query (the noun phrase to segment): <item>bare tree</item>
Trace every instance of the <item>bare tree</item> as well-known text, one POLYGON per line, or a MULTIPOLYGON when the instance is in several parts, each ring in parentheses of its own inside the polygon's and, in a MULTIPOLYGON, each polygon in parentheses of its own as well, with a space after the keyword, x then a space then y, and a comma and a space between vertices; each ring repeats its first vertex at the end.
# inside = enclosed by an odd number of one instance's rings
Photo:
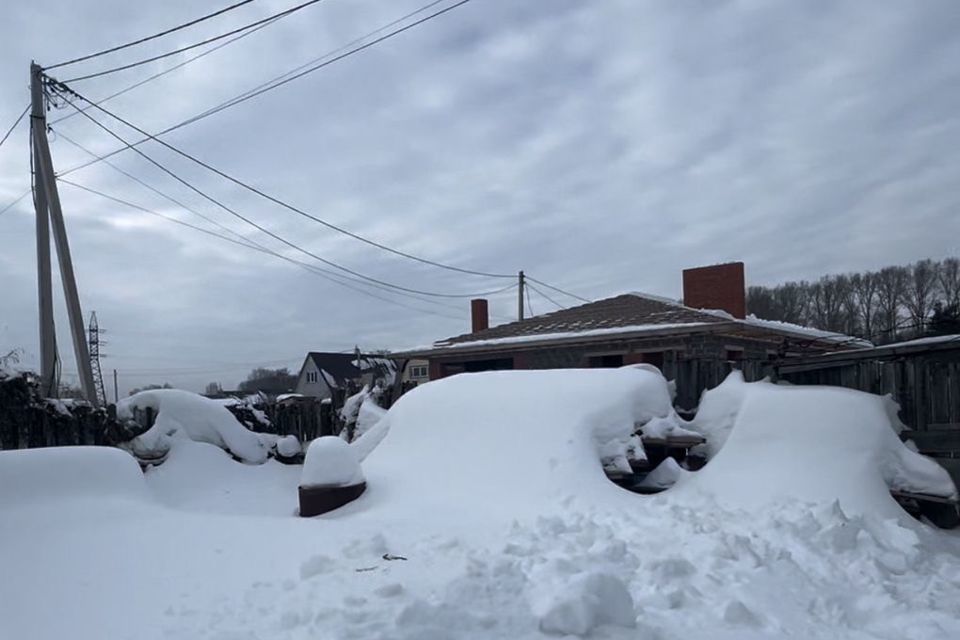
POLYGON ((871 272, 861 274, 854 274, 851 278, 851 290, 857 313, 862 336, 870 339, 874 336, 875 330, 874 322, 877 311, 878 301, 878 274, 871 272))
POLYGON ((803 324, 806 320, 807 310, 809 299, 809 284, 805 282, 788 282, 774 289, 774 299, 780 310, 782 321, 798 324, 803 324))
POLYGON ((939 292, 947 306, 954 305, 960 305, 960 258, 952 257, 944 260, 940 263, 938 271, 938 278, 939 292))
POLYGON ((938 277, 938 264, 928 259, 919 261, 911 267, 903 301, 912 321, 913 328, 918 334, 923 331, 935 300, 936 289, 938 277))
POLYGON ((844 275, 839 276, 825 276, 811 286, 811 297, 810 297, 813 325, 826 330, 841 332, 846 329, 845 305, 849 286, 849 278, 844 275))
POLYGON ((877 305, 880 324, 878 328, 885 340, 890 341, 895 340, 898 332, 901 303, 904 297, 907 284, 907 270, 903 267, 893 266, 881 269, 876 275, 877 279, 877 305))

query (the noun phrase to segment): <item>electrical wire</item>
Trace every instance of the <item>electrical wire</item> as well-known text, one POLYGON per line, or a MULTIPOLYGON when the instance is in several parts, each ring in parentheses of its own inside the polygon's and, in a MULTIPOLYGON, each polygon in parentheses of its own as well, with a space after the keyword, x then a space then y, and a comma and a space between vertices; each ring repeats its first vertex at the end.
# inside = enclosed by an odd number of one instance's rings
POLYGON ((529 315, 531 318, 535 316, 535 314, 532 307, 531 297, 529 294, 525 295, 528 311, 529 311, 529 315))
POLYGON ((8 204, 2 209, 0 209, 0 215, 2 215, 17 204, 27 196, 31 194, 33 190, 31 186, 31 188, 21 193, 18 197, 8 204))
MULTIPOLYGON (((420 257, 388 246, 355 233, 309 213, 240 180, 148 133, 125 119, 120 117, 101 106, 93 103, 71 89, 65 88, 98 110, 130 128, 148 137, 162 146, 227 180, 267 200, 314 222, 369 245, 405 258, 428 265, 465 274, 493 278, 508 278, 512 280, 515 276, 511 274, 500 274, 467 269, 446 264, 420 257)), ((99 126, 103 126, 61 94, 65 101, 99 126)), ((127 146, 136 152, 141 153, 131 142, 123 141, 127 146)))
MULTIPOLYGON (((220 112, 227 108, 234 106, 279 85, 275 84, 264 90, 258 90, 266 85, 260 85, 208 110, 171 126, 155 134, 157 137, 165 135, 183 127, 220 112)), ((324 66, 345 58, 367 47, 399 34, 403 31, 427 21, 465 3, 461 2, 455 5, 429 15, 422 19, 403 28, 389 33, 368 45, 351 50, 322 65, 324 66)), ((95 160, 69 168, 60 175, 67 175, 95 163, 95 160)), ((120 147, 104 155, 107 158, 124 151, 128 147, 120 147)), ((360 38, 362 40, 387 28, 388 24, 360 38)), ((436 4, 431 3, 407 15, 414 15, 436 4)), ((138 146, 150 140, 149 136, 136 141, 132 146, 138 146)), ((317 60, 323 60, 334 52, 323 55, 317 60)), ((314 71, 322 67, 316 66, 305 73, 314 71)), ((405 19, 401 18, 389 24, 394 24, 405 19)), ((282 78, 291 72, 287 73, 277 77, 282 78)), ((306 73, 296 75, 301 78, 306 73)))
MULTIPOLYGON (((254 244, 250 240, 238 232, 230 228, 194 209, 121 168, 108 160, 103 159, 104 163, 122 175, 146 188, 177 206, 203 219, 224 231, 233 235, 240 239, 243 243, 254 244)), ((84 152, 94 157, 100 157, 93 151, 82 145, 63 133, 58 131, 57 134, 70 144, 84 152)), ((59 177, 58 179, 68 184, 73 184, 59 177)))
MULTIPOLYGON (((281 16, 271 21, 242 33, 205 51, 191 57, 169 68, 163 70, 98 100, 97 104, 103 104, 183 67, 197 60, 207 56, 227 46, 275 23, 286 16, 281 16)), ((74 111, 54 120, 50 124, 55 124, 71 118, 77 115, 74 111)), ((91 107, 85 107, 85 111, 91 107)))
MULTIPOLYGON (((359 51, 391 37, 454 8, 459 5, 453 6, 433 14, 400 30, 388 34, 380 39, 351 51, 352 47, 440 3, 445 0, 435 0, 427 4, 353 40, 333 50, 312 59, 269 80, 247 90, 178 124, 177 128, 187 125, 241 103, 302 76, 299 72, 319 63, 324 62, 305 73, 310 73, 359 51), (331 60, 322 62, 333 56, 338 56, 331 60), (342 56, 337 54, 345 52, 342 56)), ((161 135, 165 132, 156 135, 161 135)))
POLYGON ((4 144, 8 138, 30 109, 31 105, 28 103, 26 106, 14 122, 9 128, 4 135, 0 141, 0 147, 4 144))
POLYGON ((526 276, 528 280, 530 280, 542 286, 550 289, 554 291, 586 303, 593 302, 590 300, 582 297, 572 293, 565 291, 547 283, 536 279, 530 276, 526 276))
MULTIPOLYGON (((567 308, 556 301, 531 283, 527 282, 525 286, 531 289, 550 302, 562 310, 567 308)), ((528 276, 527 279, 531 279, 528 276)))
MULTIPOLYGON (((382 301, 420 312, 456 320, 464 320, 466 316, 455 316, 417 307, 411 306, 399 301, 384 297, 351 285, 343 281, 346 277, 294 259, 261 245, 243 243, 235 239, 189 223, 117 197, 72 181, 60 178, 58 182, 104 198, 179 225, 231 243, 249 249, 273 256, 305 269, 310 272, 337 284, 382 301)), ((436 302, 428 300, 421 300, 425 302, 436 302)), ((361 281, 359 284, 370 285, 361 281)))
MULTIPOLYGON (((394 295, 402 295, 415 300, 460 312, 460 307, 447 304, 437 300, 412 294, 401 293, 387 287, 348 276, 289 258, 227 227, 182 203, 177 199, 122 169, 107 160, 106 164, 121 174, 187 211, 239 238, 239 242, 230 237, 226 237, 167 216, 133 203, 62 178, 57 179, 62 183, 67 184, 121 204, 173 221, 225 240, 272 255, 310 270, 326 274, 327 279, 336 278, 354 282, 358 284, 383 290, 394 295)), ((58 133, 64 140, 88 154, 96 156, 96 153, 62 133, 58 133)), ((411 309, 422 310, 416 307, 401 305, 411 309)), ((334 280, 338 284, 343 284, 338 280, 334 280)), ((439 314, 449 318, 452 316, 439 314)), ((359 292, 367 294, 366 290, 359 292)), ((374 296, 382 300, 379 296, 374 296)))
POLYGON ((309 0, 291 8, 232 30, 168 52, 97 72, 75 77, 64 82, 77 82, 94 78, 137 67, 194 49, 248 30, 265 23, 294 13, 322 1, 323 0, 309 0))
MULTIPOLYGON (((255 228, 294 249, 330 266, 360 278, 399 290, 428 296, 446 298, 470 298, 496 294, 510 289, 513 285, 496 290, 477 293, 463 294, 455 294, 432 292, 406 287, 367 276, 349 268, 322 257, 303 248, 249 219, 198 188, 140 150, 135 148, 127 141, 118 134, 85 112, 80 112, 85 117, 119 141, 128 146, 136 153, 167 174, 202 197, 255 228)), ((75 109, 79 109, 71 100, 60 93, 60 98, 75 109)), ((99 110, 106 112, 102 107, 94 105, 99 110)), ((162 145, 167 146, 165 142, 159 141, 162 145)), ((133 126, 128 124, 132 128, 142 131, 133 126)), ((116 118, 126 124, 122 119, 116 118)), ((187 155, 177 151, 182 155, 187 155)))
POLYGON ((243 0, 214 12, 205 15, 198 18, 143 38, 107 49, 72 59, 45 67, 47 69, 53 69, 69 65, 88 60, 121 50, 147 42, 200 23, 251 3, 254 0, 243 0))

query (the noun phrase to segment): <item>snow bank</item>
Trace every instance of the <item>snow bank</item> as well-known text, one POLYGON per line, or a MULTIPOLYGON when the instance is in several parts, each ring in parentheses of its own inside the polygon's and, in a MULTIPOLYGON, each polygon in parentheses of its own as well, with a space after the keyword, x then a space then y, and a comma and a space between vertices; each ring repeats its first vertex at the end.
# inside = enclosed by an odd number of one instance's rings
POLYGON ((708 458, 712 458, 721 450, 729 436, 743 403, 747 390, 747 385, 741 371, 733 370, 718 387, 704 391, 694 419, 690 423, 690 427, 708 440, 705 446, 708 458))
POLYGON ((358 502, 374 503, 382 499, 412 514, 434 509, 462 513, 465 504, 474 504, 473 516, 486 519, 498 514, 510 519, 561 508, 559 500, 574 496, 585 501, 607 501, 610 496, 631 496, 610 483, 603 471, 601 456, 617 450, 624 454, 633 443, 634 425, 672 414, 668 385, 660 373, 634 368, 585 370, 506 371, 456 375, 421 386, 404 395, 373 429, 353 444, 363 455, 373 449, 363 466, 370 488, 358 502), (369 441, 383 439, 375 449, 369 441))
POLYGON ((47 501, 74 500, 78 498, 119 498, 133 500, 143 500, 148 497, 143 475, 136 461, 128 453, 112 447, 72 446, 22 450, 0 451, 0 508, 37 505, 47 501))
POLYGON ((363 473, 360 465, 360 461, 354 448, 339 437, 333 436, 324 436, 311 441, 306 453, 300 483, 301 487, 338 487, 355 485, 364 481, 363 473))
POLYGON ((364 399, 360 406, 356 420, 356 438, 365 433, 377 423, 386 415, 387 411, 378 405, 374 398, 369 397, 364 399))
POLYGON ((539 616, 539 627, 543 632, 565 635, 587 635, 599 625, 608 624, 624 627, 635 627, 636 617, 633 600, 627 587, 618 577, 603 572, 591 572, 577 576, 554 593, 534 604, 533 610, 539 616))
POLYGON ((139 458, 162 458, 170 450, 170 436, 185 437, 198 442, 205 442, 220 447, 246 462, 260 464, 267 459, 268 449, 257 435, 244 427, 221 403, 187 391, 172 389, 160 389, 140 392, 119 402, 117 406, 118 419, 133 419, 135 411, 145 411, 148 407, 157 413, 154 426, 128 443, 127 448, 139 458))
POLYGON ((726 443, 705 468, 680 484, 680 488, 710 494, 724 505, 753 509, 775 503, 797 502, 828 503, 838 500, 846 513, 870 513, 899 518, 903 513, 889 493, 890 488, 956 498, 957 492, 947 472, 933 461, 914 452, 901 443, 892 426, 883 398, 858 391, 829 387, 787 387, 764 383, 743 384, 738 376, 716 388, 728 387, 707 404, 707 415, 698 414, 698 426, 714 436, 726 436, 726 443))

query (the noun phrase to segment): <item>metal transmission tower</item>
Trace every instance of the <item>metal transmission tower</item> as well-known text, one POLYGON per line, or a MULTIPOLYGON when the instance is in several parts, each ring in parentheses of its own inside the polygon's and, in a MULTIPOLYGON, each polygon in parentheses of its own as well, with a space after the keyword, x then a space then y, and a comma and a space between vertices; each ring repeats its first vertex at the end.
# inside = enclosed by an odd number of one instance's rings
POLYGON ((107 401, 105 391, 100 362, 100 347, 103 343, 100 339, 100 333, 96 313, 94 310, 91 314, 88 329, 88 340, 90 360, 90 364, 92 372, 94 385, 98 400, 101 405, 106 405, 107 401))
POLYGON ((100 403, 94 383, 69 245, 47 138, 46 101, 41 68, 34 62, 31 66, 31 129, 32 159, 34 167, 34 201, 36 213, 39 318, 41 357, 41 378, 44 391, 51 396, 57 392, 55 379, 57 352, 53 316, 50 250, 50 231, 53 233, 56 249, 81 387, 87 401, 97 407, 100 403))

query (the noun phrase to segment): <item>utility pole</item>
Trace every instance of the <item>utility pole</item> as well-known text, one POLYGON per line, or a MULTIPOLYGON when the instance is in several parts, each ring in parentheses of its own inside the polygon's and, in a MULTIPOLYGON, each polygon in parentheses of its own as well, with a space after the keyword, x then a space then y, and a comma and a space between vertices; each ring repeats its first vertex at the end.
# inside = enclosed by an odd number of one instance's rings
MULTIPOLYGON (((35 63, 31 63, 31 88, 32 108, 31 115, 34 168, 37 176, 37 190, 45 195, 45 207, 41 210, 39 201, 36 205, 38 218, 48 216, 49 226, 53 233, 64 291, 75 356, 81 388, 87 401, 95 406, 99 406, 91 368, 82 315, 64 220, 47 138, 46 112, 44 99, 42 69, 35 63)), ((52 307, 52 295, 45 301, 41 298, 41 358, 44 358, 44 344, 52 345, 56 354, 56 339, 52 329, 52 312, 48 323, 43 316, 45 303, 52 307)), ((41 226, 46 227, 47 223, 38 221, 38 265, 43 269, 40 245, 43 241, 41 226)), ((44 299, 44 275, 38 272, 40 295, 44 299)), ((47 248, 47 278, 49 278, 49 246, 47 248)))
POLYGON ((520 270, 518 276, 518 320, 524 320, 524 301, 525 279, 524 271, 520 270))
MULTIPOLYGON (((36 171, 34 179, 34 190, 37 260, 41 388, 47 397, 57 397, 59 384, 55 379, 56 371, 56 343, 53 310, 48 208, 42 172, 36 171)), ((31 67, 31 146, 35 167, 38 163, 37 159, 38 137, 45 137, 45 110, 43 100, 43 91, 39 68, 34 63, 31 67)))
POLYGON ((113 368, 113 377, 114 389, 115 401, 114 405, 118 403, 118 381, 117 370, 113 368))

